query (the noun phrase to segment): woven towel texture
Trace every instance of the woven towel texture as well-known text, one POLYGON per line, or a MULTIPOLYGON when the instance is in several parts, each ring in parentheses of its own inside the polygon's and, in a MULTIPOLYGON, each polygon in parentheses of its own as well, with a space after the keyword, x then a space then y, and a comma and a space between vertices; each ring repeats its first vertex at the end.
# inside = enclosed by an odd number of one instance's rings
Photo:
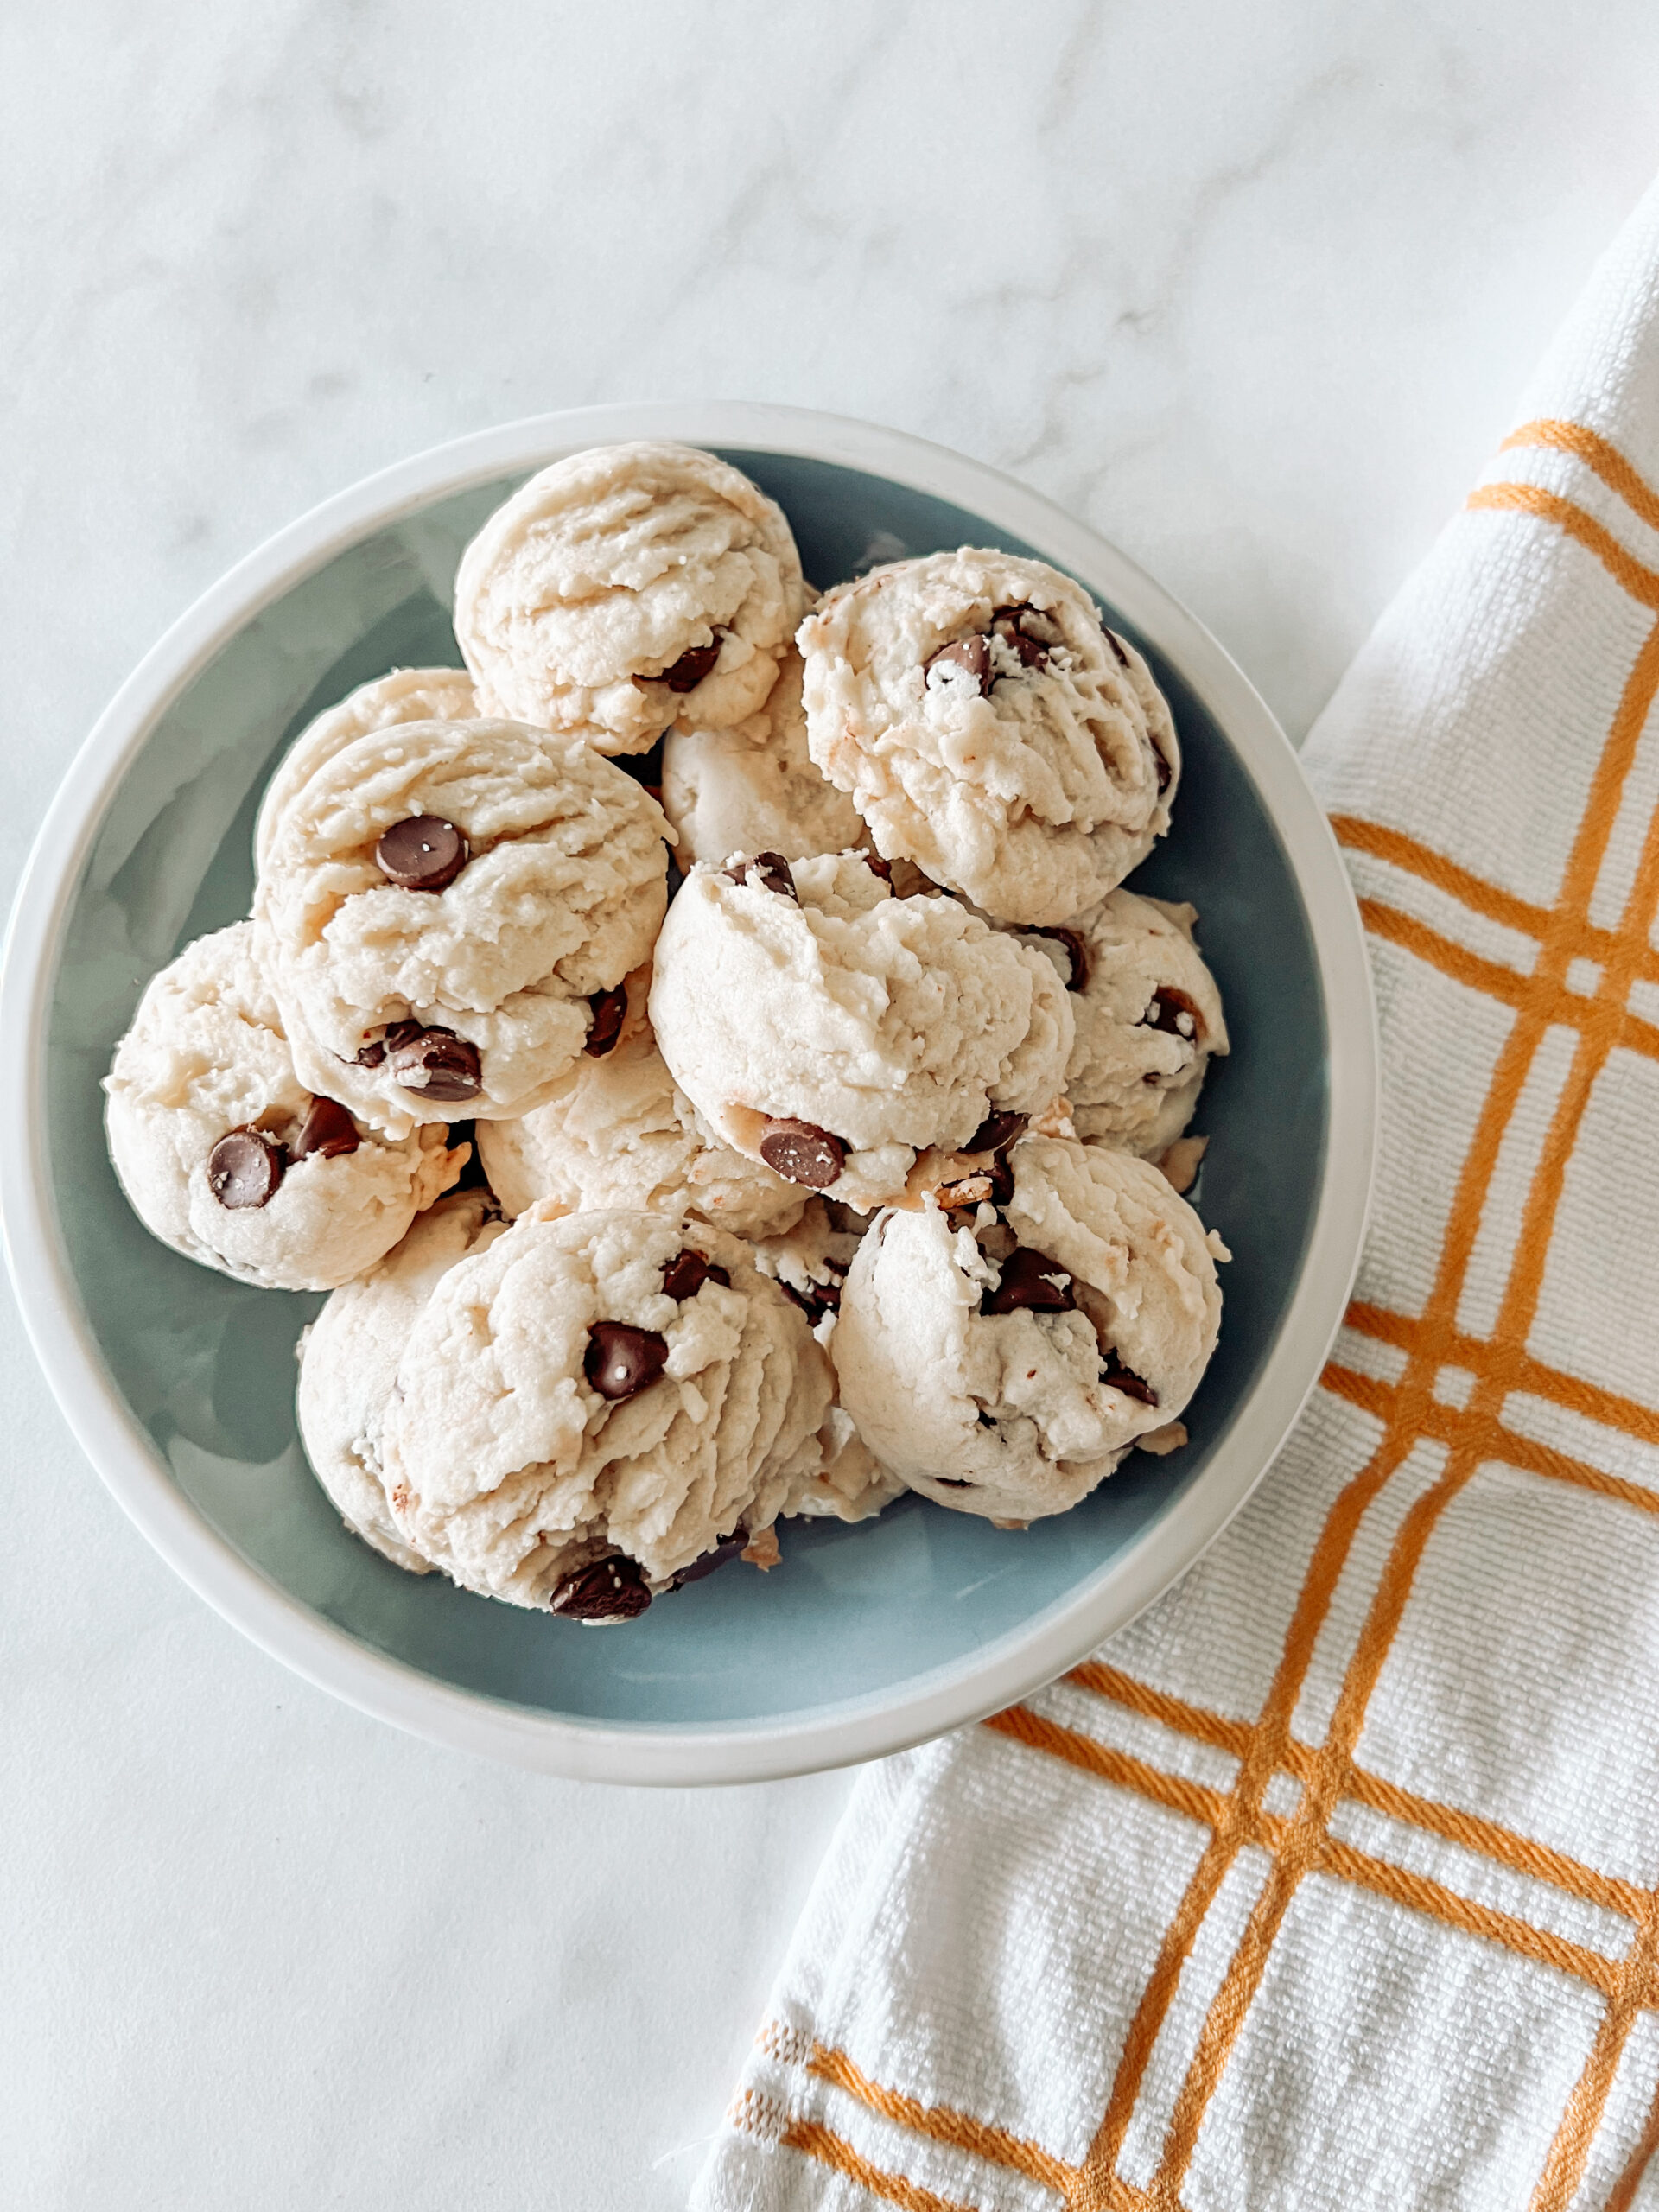
POLYGON ((1659 2207, 1659 189, 1626 226, 1535 381, 1520 425, 1368 643, 1321 720, 1306 754, 1362 899, 1381 1009, 1384 1092, 1376 1216, 1356 1296, 1321 1385, 1274 1469, 1229 1533, 1153 1611, 1058 1684, 989 1722, 866 1771, 823 1869, 694 2202, 704 2212, 869 2207, 1224 2212, 1659 2207))

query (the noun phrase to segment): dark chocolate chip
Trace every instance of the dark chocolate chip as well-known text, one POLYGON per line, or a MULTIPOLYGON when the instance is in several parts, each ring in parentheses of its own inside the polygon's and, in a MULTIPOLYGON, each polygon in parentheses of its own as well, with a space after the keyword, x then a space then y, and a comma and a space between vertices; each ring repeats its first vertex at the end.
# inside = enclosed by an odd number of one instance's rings
POLYGON ((454 881, 467 864, 470 852, 465 834, 445 818, 423 814, 393 824, 382 835, 376 847, 376 863, 391 884, 408 889, 437 893, 454 881))
POLYGON ((480 1052, 473 1043, 440 1027, 416 1028, 414 1034, 393 1043, 389 1031, 387 1065, 398 1086, 438 1103, 460 1102, 475 1097, 482 1085, 480 1052))
POLYGON ((1203 1036, 1203 1024, 1197 1006, 1190 996, 1175 987, 1160 987, 1155 992, 1141 1024, 1174 1036, 1185 1042, 1197 1043, 1203 1036), (1180 1022, 1185 1016, 1188 1026, 1183 1029, 1180 1022))
POLYGON ((590 1386, 601 1396, 614 1402, 627 1399, 654 1381, 661 1373, 669 1354, 665 1339, 658 1332, 613 1321, 600 1320, 590 1326, 583 1370, 590 1386))
POLYGON ((725 632, 724 628, 716 628, 711 643, 690 648, 656 678, 677 695, 683 695, 696 688, 711 671, 718 660, 725 632))
POLYGON ((1021 1113, 993 1110, 978 1128, 963 1148, 969 1154, 988 1151, 1000 1154, 1007 1151, 1023 1133, 1028 1123, 1029 1116, 1021 1113))
POLYGON ((732 1560, 741 1556, 748 1541, 747 1532, 740 1532, 721 1541, 676 1575, 670 1586, 675 1590, 705 1578, 732 1560))
POLYGON ((997 607, 994 612, 992 626, 994 634, 1016 653, 1023 667, 1041 668, 1047 664, 1048 646, 1041 639, 1030 633, 1031 622, 1040 618, 1028 602, 997 607))
POLYGON ((314 1096, 292 1149, 296 1160, 317 1153, 329 1158, 350 1154, 359 1147, 359 1138, 354 1118, 342 1104, 327 1096, 314 1096))
POLYGON ((679 1302, 696 1295, 708 1281, 729 1287, 729 1273, 723 1268, 709 1262, 703 1254, 690 1247, 683 1249, 664 1266, 662 1287, 666 1294, 679 1302))
POLYGON ((219 1204, 228 1210, 258 1209, 266 1205, 278 1189, 287 1166, 282 1147, 263 1132, 249 1128, 233 1129, 217 1141, 208 1157, 206 1173, 209 1190, 219 1204))
POLYGON ((1160 1402, 1157 1392, 1148 1382, 1122 1363, 1115 1348, 1108 1348, 1102 1370, 1101 1381, 1132 1399, 1155 1408, 1160 1402))
POLYGON ((385 1061, 388 1052, 410 1043, 423 1033, 422 1025, 413 1020, 406 1020, 389 1026, 380 1038, 365 1043, 355 1056, 354 1065, 371 1069, 378 1068, 385 1061))
POLYGON ((981 1314, 1004 1314, 1020 1310, 1062 1312, 1075 1310, 1075 1300, 1069 1274, 1050 1257, 1032 1249, 1019 1246, 1000 1263, 1001 1281, 995 1289, 984 1292, 980 1306, 981 1314))
POLYGON ((785 1179, 818 1190, 830 1186, 840 1178, 847 1149, 841 1140, 834 1135, 798 1118, 780 1118, 772 1121, 759 1146, 761 1160, 785 1179))
POLYGON ((779 1280, 779 1287, 788 1299, 806 1316, 810 1325, 816 1327, 827 1313, 839 1310, 842 1287, 840 1282, 812 1283, 804 1292, 789 1282, 779 1280))
POLYGON ((604 1057, 613 1050, 620 1037, 627 1010, 626 986, 620 985, 612 989, 590 995, 588 1001, 593 1017, 583 1052, 588 1057, 604 1057))
POLYGON ((752 880, 767 891, 798 902, 798 896, 789 862, 783 855, 768 850, 749 859, 735 861, 725 872, 734 883, 743 886, 752 880))
POLYGON ((988 643, 984 635, 973 635, 942 647, 925 664, 925 671, 941 664, 954 664, 967 670, 978 682, 982 696, 988 695, 994 681, 988 643))
POLYGON ((893 873, 891 862, 880 855, 866 852, 861 855, 869 870, 881 880, 891 884, 893 873))
POLYGON ((1115 656, 1122 667, 1127 670, 1131 666, 1128 657, 1121 640, 1114 632, 1103 622, 1102 628, 1115 656))
POLYGON ((649 1606, 652 1599, 639 1562, 625 1555, 618 1554, 595 1560, 564 1576, 556 1586, 550 1602, 553 1612, 581 1622, 635 1618, 649 1606))
POLYGON ((1088 957, 1084 940, 1078 932, 1066 928, 1052 927, 1027 929, 1017 932, 1023 936, 1038 936, 1059 944, 1066 951, 1070 963, 1070 974, 1066 988, 1078 993, 1085 988, 1089 975, 1088 957))

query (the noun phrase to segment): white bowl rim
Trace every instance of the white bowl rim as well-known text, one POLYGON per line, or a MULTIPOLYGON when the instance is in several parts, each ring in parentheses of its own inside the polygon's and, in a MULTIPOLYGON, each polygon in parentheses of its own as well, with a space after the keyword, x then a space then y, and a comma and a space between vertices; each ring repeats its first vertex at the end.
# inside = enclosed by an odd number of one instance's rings
POLYGON ((768 402, 618 404, 529 416, 432 448, 369 476, 302 515, 234 565, 171 626, 124 683, 90 732, 42 821, 13 906, 0 984, 0 1035, 22 1077, 4 1100, 0 1188, 8 1263, 28 1333, 73 1434, 118 1503, 191 1589, 270 1655, 365 1713, 449 1746, 571 1777, 655 1785, 757 1781, 887 1756, 1015 1703, 1076 1663, 1157 1599, 1213 1542, 1265 1474, 1318 1379, 1352 1288, 1370 1211, 1379 1077, 1371 980, 1358 911, 1333 836, 1286 735, 1243 673, 1192 614, 1109 543, 1044 496, 986 465, 906 432, 768 402), (600 1723, 543 1713, 458 1688, 363 1645, 272 1582, 214 1531, 178 1488, 115 1389, 82 1314, 54 1214, 46 1158, 45 1041, 65 923, 86 855, 116 785, 166 709, 232 634, 307 574, 364 537, 439 499, 593 444, 653 438, 828 460, 947 500, 1024 539, 1099 591, 1180 671, 1241 757, 1282 842, 1306 912, 1328 1023, 1329 1124, 1320 1193, 1300 1275, 1268 1357, 1220 1451, 1186 1497, 1073 1595, 982 1649, 883 1690, 787 1717, 705 1726, 600 1723))

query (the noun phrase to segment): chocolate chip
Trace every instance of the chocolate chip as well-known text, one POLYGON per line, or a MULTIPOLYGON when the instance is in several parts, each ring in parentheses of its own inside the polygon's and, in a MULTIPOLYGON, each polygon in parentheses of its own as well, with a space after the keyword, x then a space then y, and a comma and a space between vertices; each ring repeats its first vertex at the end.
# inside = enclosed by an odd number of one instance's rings
POLYGON ((982 696, 988 695, 994 681, 988 643, 983 635, 973 635, 942 647, 933 654, 925 664, 925 671, 930 672, 936 665, 954 665, 963 667, 977 680, 982 696))
MULTIPOLYGON (((961 1489, 965 1489, 976 1486, 970 1479, 936 1477, 932 1478, 938 1486, 961 1489)), ((983 1422, 987 1418, 982 1414, 980 1418, 983 1422)))
POLYGON ((401 1037, 394 1043, 389 1031, 387 1060, 389 1071, 400 1087, 437 1103, 454 1103, 475 1097, 482 1085, 479 1050, 471 1042, 440 1027, 423 1028, 416 1026, 413 1036, 401 1037))
POLYGON ((740 886, 747 885, 752 879, 767 891, 798 902, 798 896, 789 862, 782 855, 768 851, 756 855, 751 859, 736 861, 725 872, 730 880, 740 886))
POLYGON ((596 1058, 606 1056, 613 1049, 620 1037, 627 1010, 626 986, 620 986, 591 995, 588 1000, 593 1019, 583 1050, 586 1056, 596 1058))
POLYGON ((970 1154, 988 1151, 999 1154, 1007 1151, 1022 1134, 1028 1124, 1029 1116, 1009 1111, 992 1111, 970 1137, 963 1149, 970 1154))
POLYGON ((406 1020, 389 1027, 380 1038, 365 1043, 356 1054, 353 1064, 369 1069, 378 1068, 385 1061, 388 1052, 410 1043, 423 1033, 422 1025, 413 1020, 406 1020))
POLYGON ((893 873, 891 862, 880 855, 864 852, 861 856, 870 871, 882 880, 891 884, 893 873))
POLYGON ((219 1205, 228 1210, 258 1209, 266 1205, 279 1187, 287 1165, 282 1148, 264 1133, 251 1128, 235 1128, 219 1140, 207 1157, 207 1177, 209 1191, 219 1205))
POLYGON ((342 1104, 327 1096, 314 1096, 292 1149, 296 1160, 317 1154, 329 1158, 353 1154, 359 1147, 359 1136, 353 1116, 342 1104))
POLYGON ((439 892, 454 881, 467 864, 470 854, 467 838, 456 826, 442 817, 425 814, 406 819, 390 827, 379 838, 375 855, 377 864, 391 884, 410 890, 439 892))
POLYGON ((1160 987, 1155 991, 1141 1024, 1192 1044, 1200 1040, 1203 1034, 1202 1020, 1193 999, 1175 987, 1160 987))
POLYGON ((762 1160, 787 1180, 817 1189, 827 1188, 839 1179, 844 1165, 846 1148, 842 1141, 834 1135, 798 1118, 772 1119, 759 1146, 762 1160))
POLYGON ((672 1580, 671 1588, 677 1589, 705 1578, 732 1560, 741 1556, 748 1541, 747 1532, 741 1531, 723 1540, 678 1573, 672 1580))
POLYGON ((1031 625, 1042 618, 1027 602, 997 607, 993 613, 992 633, 1016 653, 1023 667, 1041 668, 1047 664, 1048 644, 1031 632, 1031 625))
POLYGON ((683 1249, 664 1267, 663 1292, 678 1302, 696 1295, 708 1281, 729 1287, 729 1273, 723 1268, 709 1262, 703 1254, 690 1247, 683 1249))
POLYGON ((1001 1281, 996 1289, 985 1291, 980 1304, 981 1314, 1004 1314, 1020 1310, 1063 1312, 1075 1310, 1076 1303, 1069 1274, 1049 1257, 1032 1249, 1018 1246, 1001 1264, 1001 1281))
POLYGON ((1121 640, 1114 632, 1103 622, 1101 626, 1115 656, 1122 667, 1127 670, 1131 666, 1128 656, 1121 640))
POLYGON ((1147 1382, 1122 1363, 1115 1348, 1108 1348, 1100 1376, 1103 1383, 1117 1389, 1126 1396, 1155 1408, 1160 1402, 1157 1392, 1147 1382))
POLYGON ((681 696, 696 688, 711 671, 718 660, 723 638, 727 633, 724 628, 717 627, 709 644, 690 648, 654 680, 662 682, 672 692, 681 696))
POLYGON ((1067 988, 1079 993, 1085 988, 1090 971, 1084 941, 1078 932, 1066 928, 1052 927, 1027 929, 1017 932, 1023 936, 1038 936, 1058 943, 1065 950, 1071 964, 1067 988))
POLYGON ((603 1319, 590 1325, 583 1370, 591 1387, 601 1396, 611 1401, 626 1400, 659 1376, 668 1357, 667 1343, 658 1332, 603 1319))
POLYGON ((828 1313, 839 1311, 842 1287, 842 1282, 811 1283, 804 1291, 781 1279, 778 1286, 788 1299, 806 1316, 810 1325, 816 1328, 828 1313))
POLYGON ((564 1576, 556 1586, 550 1602, 553 1612, 580 1621, 600 1621, 633 1618, 644 1611, 652 1600, 639 1562, 625 1555, 618 1554, 597 1560, 564 1576))

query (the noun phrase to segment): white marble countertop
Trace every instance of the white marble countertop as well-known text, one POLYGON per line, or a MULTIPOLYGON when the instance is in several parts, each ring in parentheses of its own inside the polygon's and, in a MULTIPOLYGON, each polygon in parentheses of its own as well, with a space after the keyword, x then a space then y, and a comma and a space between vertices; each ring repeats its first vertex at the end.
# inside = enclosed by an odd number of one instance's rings
MULTIPOLYGON (((982 0, 844 0, 834 10, 613 0, 603 8, 172 0, 140 10, 78 0, 10 16, 3 43, 5 589, 10 768, 0 850, 8 884, 93 714, 153 637, 229 562, 326 493, 411 450, 502 418, 612 397, 763 397, 877 418, 963 448, 1037 484, 1128 548, 1210 623, 1300 736, 1377 610, 1480 467, 1555 319, 1648 177, 1659 17, 1644 0, 1508 2, 1051 2, 1021 14, 982 0)), ((128 1527, 70 1441, 8 1307, 0 1346, 10 1457, 0 1607, 0 1898, 9 1939, 0 2042, 9 2190, 38 2212, 175 2208, 666 2207, 682 2202, 848 1784, 843 1776, 717 1794, 609 1792, 490 1768, 396 1735, 284 1674, 191 1598, 128 1527)))

